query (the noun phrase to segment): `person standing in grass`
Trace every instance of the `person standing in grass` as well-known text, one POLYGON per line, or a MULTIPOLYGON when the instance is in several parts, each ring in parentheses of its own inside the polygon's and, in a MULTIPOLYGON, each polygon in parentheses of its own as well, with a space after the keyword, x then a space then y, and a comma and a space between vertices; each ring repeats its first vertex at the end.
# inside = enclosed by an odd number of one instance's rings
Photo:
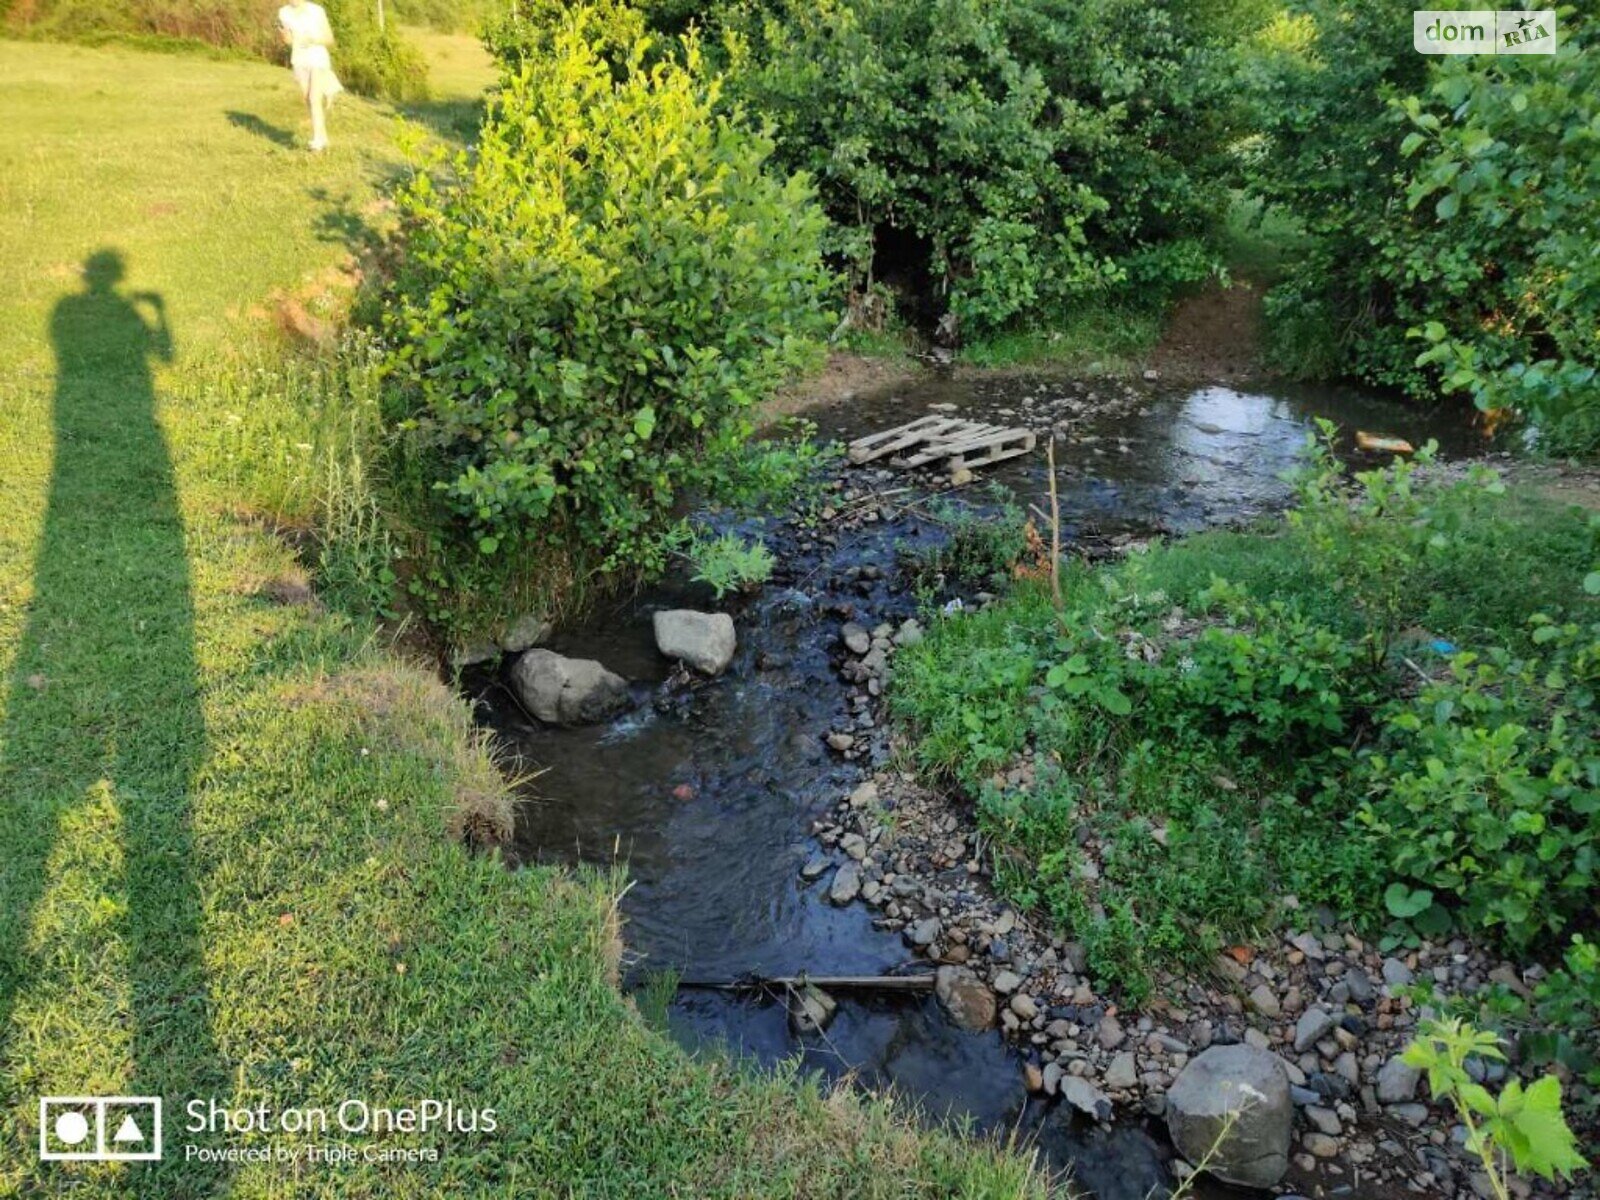
POLYGON ((279 9, 278 16, 283 40, 291 49, 291 66, 309 109, 312 131, 309 147, 313 152, 327 148, 326 113, 334 98, 343 88, 333 71, 330 52, 333 41, 333 34, 324 8, 311 0, 292 0, 279 9))

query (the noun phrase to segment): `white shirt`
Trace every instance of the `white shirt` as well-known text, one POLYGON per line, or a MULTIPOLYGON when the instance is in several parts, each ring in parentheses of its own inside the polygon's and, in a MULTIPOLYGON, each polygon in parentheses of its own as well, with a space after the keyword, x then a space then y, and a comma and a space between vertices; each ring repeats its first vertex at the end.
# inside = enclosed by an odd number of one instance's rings
POLYGON ((278 16, 281 26, 291 33, 291 65, 297 69, 332 68, 327 44, 333 40, 332 33, 325 10, 319 4, 309 1, 302 5, 285 5, 279 9, 278 16))

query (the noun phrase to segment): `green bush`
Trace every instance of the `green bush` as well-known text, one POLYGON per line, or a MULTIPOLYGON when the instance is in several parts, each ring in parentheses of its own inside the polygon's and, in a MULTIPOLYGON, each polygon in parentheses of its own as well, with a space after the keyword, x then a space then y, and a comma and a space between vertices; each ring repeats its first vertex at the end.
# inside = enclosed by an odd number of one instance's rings
POLYGON ((1600 682, 1600 628, 1539 623, 1540 655, 1518 660, 1502 652, 1483 658, 1465 652, 1452 658, 1449 675, 1388 716, 1385 743, 1360 774, 1368 795, 1359 816, 1387 851, 1390 870, 1438 898, 1454 901, 1468 926, 1494 931, 1517 948, 1565 931, 1575 922, 1592 920, 1600 879, 1600 721, 1596 711, 1596 687, 1600 682))
POLYGON ((766 582, 771 576, 776 561, 765 543, 758 539, 748 540, 731 531, 714 537, 697 532, 681 552, 693 570, 692 581, 708 584, 719 601, 730 591, 751 590, 766 582))
POLYGON ((592 48, 609 62, 620 78, 636 49, 644 43, 647 22, 638 5, 622 0, 595 0, 575 8, 562 0, 521 0, 501 10, 483 25, 481 33, 484 46, 508 78, 517 76, 526 65, 552 53, 557 37, 575 20, 579 21, 592 48))
POLYGON ((1593 253, 1593 213, 1600 207, 1600 125, 1600 57, 1594 53, 1594 17, 1568 9, 1560 16, 1562 45, 1558 56, 1421 56, 1393 32, 1409 13, 1383 0, 1310 0, 1300 20, 1284 23, 1254 63, 1254 90, 1266 136, 1253 163, 1257 194, 1295 213, 1313 237, 1311 247, 1268 299, 1268 315, 1281 366, 1308 376, 1338 371, 1424 398, 1443 392, 1467 394, 1482 409, 1521 414, 1553 451, 1588 453, 1600 449, 1600 265, 1593 253))
POLYGON ((423 100, 429 96, 427 63, 418 49, 397 32, 392 23, 382 30, 378 28, 371 0, 322 0, 337 40, 334 53, 336 71, 345 85, 355 92, 402 102, 423 100))
POLYGON ((625 80, 616 82, 578 13, 555 34, 550 55, 530 60, 493 105, 475 154, 458 158, 451 171, 424 173, 400 195, 405 247, 382 320, 391 349, 386 417, 399 432, 400 475, 420 487, 425 564, 412 583, 442 618, 495 578, 536 575, 556 593, 593 572, 658 568, 668 550, 661 535, 686 491, 716 497, 749 431, 745 413, 808 352, 808 337, 827 327, 818 299, 829 284, 818 257, 823 219, 804 177, 775 178, 766 171, 771 143, 717 108, 720 82, 703 71, 697 46, 686 44, 684 61, 643 66, 644 42, 635 47, 625 80))
POLYGON ((1600 888, 1600 755, 1596 755, 1594 602, 1598 525, 1585 514, 1514 496, 1481 472, 1452 483, 1405 462, 1346 481, 1326 444, 1314 440, 1293 519, 1249 532, 1201 534, 1098 569, 1065 568, 1059 610, 1042 584, 1027 582, 981 612, 934 616, 926 639, 897 656, 890 710, 910 725, 919 764, 973 796, 1002 888, 1021 904, 1038 906, 1085 944, 1093 971, 1137 999, 1163 961, 1196 961, 1281 919, 1278 898, 1292 895, 1377 927, 1395 916, 1394 939, 1457 926, 1522 950, 1581 927, 1600 888), (1476 658, 1449 642, 1489 647, 1476 658), (1399 909, 1383 910, 1387 884, 1399 909))
MULTIPOLYGON (((1218 265, 1210 233, 1228 198, 1222 184, 1234 166, 1228 152, 1245 111, 1231 85, 1229 42, 1263 10, 1254 0, 1223 0, 1209 5, 1139 5, 1127 0, 844 0, 822 5, 796 0, 729 0, 699 9, 728 47, 730 92, 773 122, 781 160, 816 177, 833 224, 829 246, 862 293, 887 278, 929 313, 952 312, 964 337, 980 336, 1020 320, 1059 317, 1069 308, 1115 300, 1157 304, 1175 288, 1207 277, 1218 265)), ((683 6, 654 3, 644 9, 652 23, 682 22, 683 6)))

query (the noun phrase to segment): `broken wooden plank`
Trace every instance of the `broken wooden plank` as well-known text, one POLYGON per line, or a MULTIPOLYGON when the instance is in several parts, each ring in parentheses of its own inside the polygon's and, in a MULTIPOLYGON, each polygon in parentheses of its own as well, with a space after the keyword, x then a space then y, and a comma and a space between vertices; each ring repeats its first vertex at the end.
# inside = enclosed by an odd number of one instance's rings
POLYGON ((962 435, 939 439, 919 448, 915 452, 894 460, 892 465, 904 468, 912 468, 1002 440, 1033 436, 1030 431, 1018 428, 1007 429, 995 426, 987 426, 962 435))
POLYGON ((879 458, 922 440, 944 429, 961 424, 959 419, 930 415, 899 426, 854 440, 848 445, 848 458, 854 464, 859 465, 879 458))
POLYGON ((711 990, 745 992, 782 991, 810 986, 831 990, 864 990, 906 992, 932 991, 936 980, 932 973, 896 976, 871 975, 861 976, 772 976, 748 975, 726 980, 680 980, 677 985, 681 989, 711 990))
POLYGON ((948 458, 946 466, 952 473, 960 469, 970 469, 987 465, 1032 452, 1036 445, 1036 436, 1032 431, 1015 430, 1008 432, 1006 437, 962 448, 948 458))
POLYGON ((851 442, 848 449, 850 461, 857 466, 926 443, 930 446, 952 441, 963 441, 983 434, 1001 432, 1001 427, 963 419, 932 417, 919 420, 851 442))

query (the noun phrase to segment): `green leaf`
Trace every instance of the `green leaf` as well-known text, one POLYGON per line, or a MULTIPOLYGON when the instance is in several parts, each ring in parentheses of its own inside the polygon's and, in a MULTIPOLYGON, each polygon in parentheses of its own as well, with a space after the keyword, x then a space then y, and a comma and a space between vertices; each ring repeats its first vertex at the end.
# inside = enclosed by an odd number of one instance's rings
POLYGON ((1593 595, 1600 595, 1600 571, 1593 571, 1586 575, 1583 582, 1583 588, 1586 594, 1593 595))
POLYGON ((1450 191, 1443 196, 1436 205, 1436 215, 1443 220, 1448 220, 1456 215, 1460 207, 1460 194, 1455 191, 1450 191))
POLYGON ((1101 691, 1098 697, 1101 706, 1114 715, 1121 716, 1127 716, 1132 710, 1132 703, 1128 696, 1119 690, 1113 688, 1101 691))
POLYGON ((647 441, 655 429, 656 423, 656 413, 652 406, 646 405, 636 413, 633 422, 633 432, 642 441, 647 441))
POLYGON ((1524 1091, 1515 1079, 1508 1083, 1500 1099, 1500 1116, 1519 1136, 1507 1139, 1517 1169, 1551 1179, 1557 1174, 1568 1176, 1588 1164, 1577 1151, 1576 1140, 1562 1113, 1560 1084, 1554 1075, 1544 1075, 1524 1091))
POLYGON ((1390 884, 1384 895, 1385 906, 1392 915, 1400 919, 1407 919, 1419 915, 1433 903, 1433 893, 1426 889, 1417 889, 1413 891, 1405 882, 1397 881, 1390 884))

